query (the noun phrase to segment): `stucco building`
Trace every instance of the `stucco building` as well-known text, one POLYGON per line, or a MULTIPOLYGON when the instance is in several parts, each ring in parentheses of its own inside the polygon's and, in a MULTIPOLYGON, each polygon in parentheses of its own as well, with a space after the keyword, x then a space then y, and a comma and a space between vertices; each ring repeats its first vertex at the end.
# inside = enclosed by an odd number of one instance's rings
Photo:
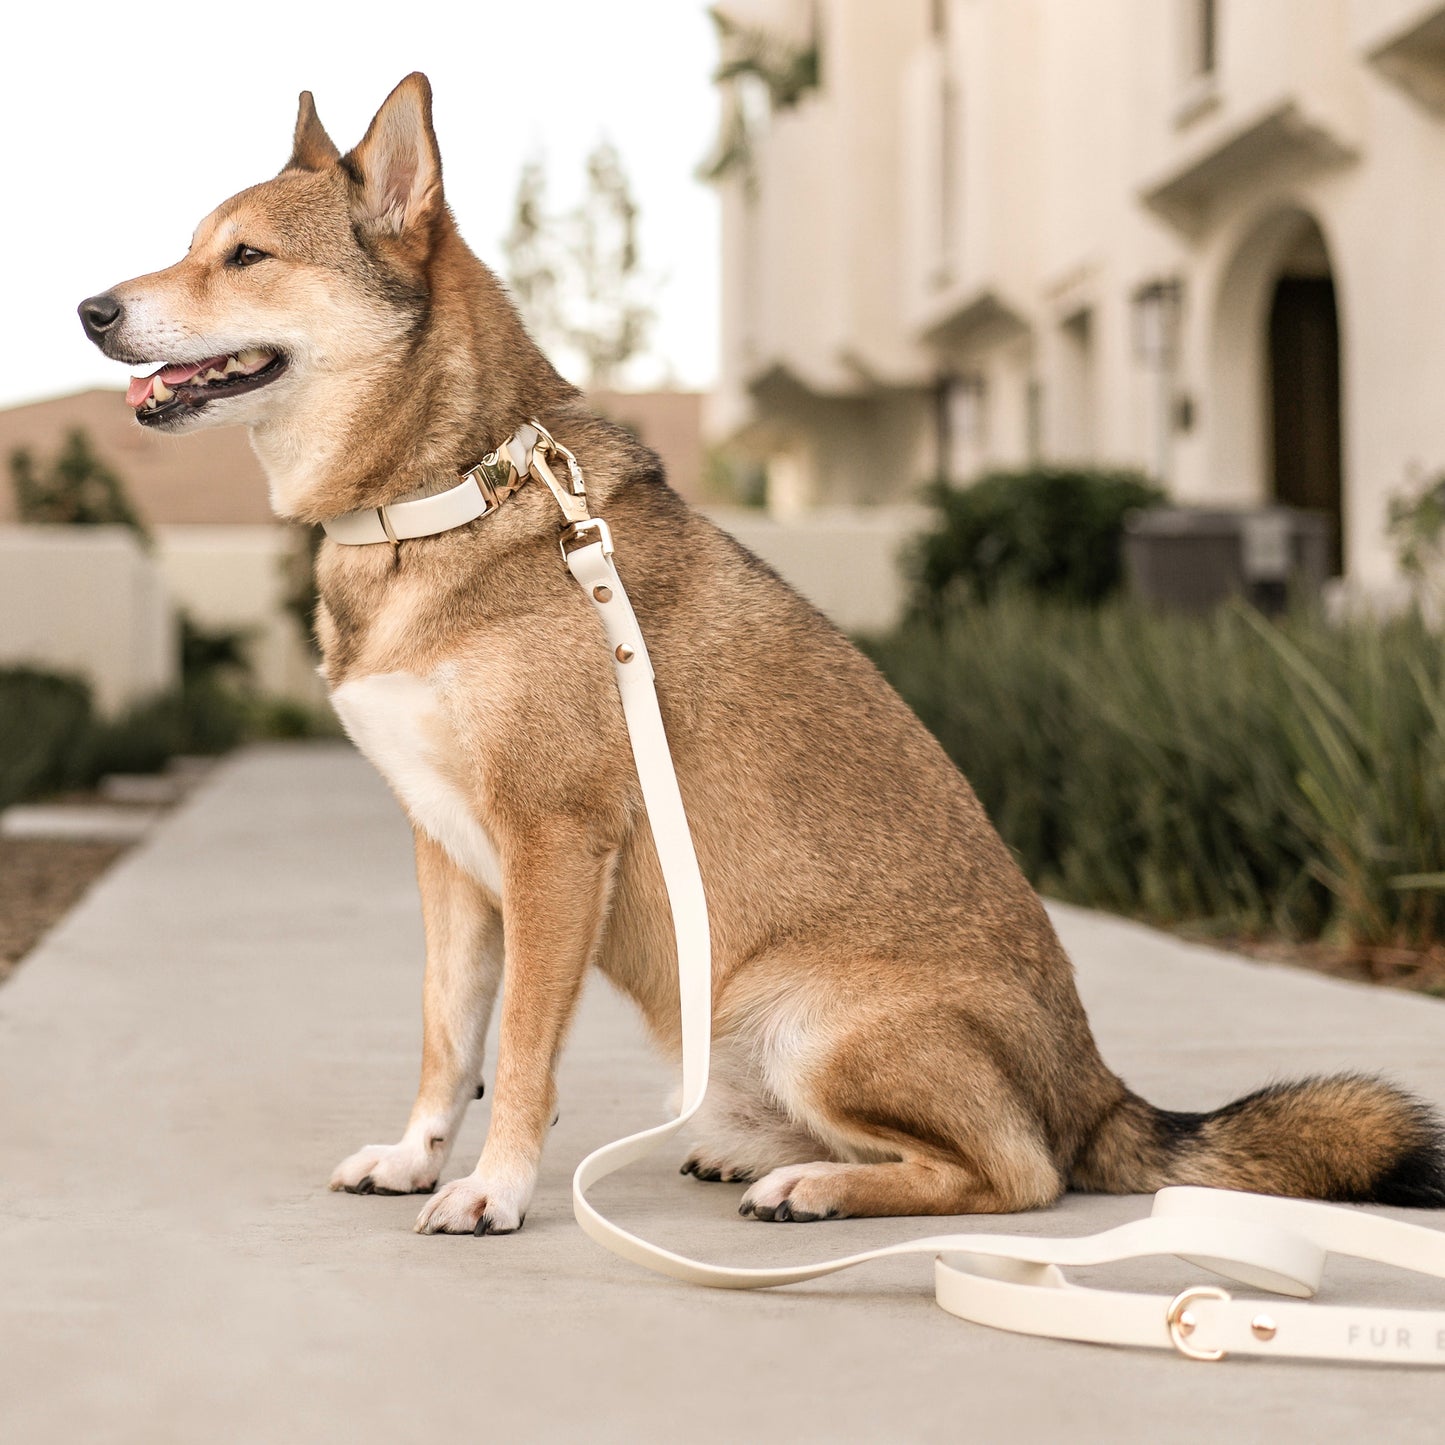
POLYGON ((714 429, 767 457, 774 509, 900 499, 933 474, 965 481, 983 468, 1043 460, 1135 465, 1161 477, 1180 502, 1291 503, 1323 509, 1337 518, 1347 574, 1368 586, 1393 575, 1385 522, 1388 499, 1445 469, 1445 4, 1400 0, 730 0, 728 14, 802 48, 817 43, 819 84, 785 110, 743 96, 752 124, 751 160, 724 180, 724 353, 714 429))

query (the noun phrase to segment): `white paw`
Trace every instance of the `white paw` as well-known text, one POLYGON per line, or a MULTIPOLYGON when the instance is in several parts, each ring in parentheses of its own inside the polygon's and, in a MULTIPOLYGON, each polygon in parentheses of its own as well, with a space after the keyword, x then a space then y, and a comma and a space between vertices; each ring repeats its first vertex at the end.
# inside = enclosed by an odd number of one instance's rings
POLYGON ((819 1219, 837 1217, 844 1212, 829 1178, 850 1167, 844 1164, 817 1162, 787 1166, 773 1170, 747 1190, 739 1206, 739 1213, 767 1221, 788 1222, 809 1222, 819 1219))
POLYGON ((330 1180, 330 1190, 363 1194, 373 1193, 387 1195, 432 1192, 443 1162, 440 1150, 432 1151, 404 1140, 393 1145, 369 1145, 350 1156, 337 1167, 330 1180))
POLYGON ((525 1186, 486 1179, 478 1171, 448 1182, 427 1201, 414 1226, 416 1232, 427 1234, 510 1234, 521 1227, 530 1193, 530 1183, 525 1186))

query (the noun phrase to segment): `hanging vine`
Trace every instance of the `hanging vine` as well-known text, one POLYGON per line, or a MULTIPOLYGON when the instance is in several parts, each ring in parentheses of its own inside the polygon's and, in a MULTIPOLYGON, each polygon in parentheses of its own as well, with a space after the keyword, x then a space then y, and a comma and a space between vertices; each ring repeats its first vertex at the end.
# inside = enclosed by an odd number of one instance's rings
POLYGON ((718 35, 722 58, 712 77, 722 96, 722 114, 717 141, 697 172, 700 179, 713 184, 740 175, 750 191, 756 186, 755 140, 762 109, 771 115, 794 108, 821 84, 821 58, 817 10, 813 12, 810 38, 803 44, 790 41, 762 27, 744 24, 726 15, 719 6, 708 11, 718 35))

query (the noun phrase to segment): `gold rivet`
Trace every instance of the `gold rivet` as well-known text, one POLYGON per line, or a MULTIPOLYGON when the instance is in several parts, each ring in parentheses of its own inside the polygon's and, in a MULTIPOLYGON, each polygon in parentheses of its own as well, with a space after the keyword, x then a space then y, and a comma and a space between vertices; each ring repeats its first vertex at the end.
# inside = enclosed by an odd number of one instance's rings
POLYGON ((1274 1321, 1269 1315, 1262 1313, 1254 1317, 1251 1323, 1252 1333, 1259 1339, 1265 1341, 1271 1340, 1277 1332, 1277 1327, 1274 1321))
POLYGON ((1186 1338, 1192 1334, 1197 1326, 1197 1321, 1192 1312, 1186 1310, 1179 1315, 1177 1324, 1178 1332, 1186 1338))
POLYGON ((624 663, 628 662, 634 657, 634 650, 628 645, 624 643, 618 645, 615 651, 615 655, 618 661, 624 663))
POLYGON ((600 584, 593 588, 593 597, 600 603, 605 603, 611 600, 612 592, 610 588, 605 585, 600 584))

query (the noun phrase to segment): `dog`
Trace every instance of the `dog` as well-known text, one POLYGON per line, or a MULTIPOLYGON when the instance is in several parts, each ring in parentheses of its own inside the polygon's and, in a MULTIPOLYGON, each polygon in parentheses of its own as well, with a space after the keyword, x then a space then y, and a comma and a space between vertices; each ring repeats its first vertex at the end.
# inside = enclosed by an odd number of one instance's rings
MULTIPOLYGON (((710 905, 713 949, 713 1081, 683 1173, 747 1185, 740 1212, 756 1220, 1011 1212, 1049 1205, 1067 1189, 1134 1193, 1187 1183, 1342 1201, 1445 1206, 1445 1161, 1437 1119, 1423 1103, 1376 1079, 1349 1075, 1270 1086, 1208 1114, 1162 1111, 1132 1092, 1102 1061, 1052 924, 964 778, 870 662, 775 574, 668 489, 656 457, 628 432, 597 417, 534 344, 501 284, 464 244, 445 202, 427 79, 413 73, 387 97, 358 146, 341 155, 304 92, 285 169, 207 215, 181 261, 82 302, 82 325, 109 358, 162 370, 133 379, 126 397, 142 427, 170 433, 229 423, 247 425, 279 516, 310 524, 445 488, 534 416, 581 461, 594 510, 609 521, 648 645, 710 905)), ((558 516, 546 489, 532 484, 484 519, 418 540, 320 549, 316 625, 330 697, 350 736, 390 783, 412 823, 426 942, 421 1086, 400 1140, 359 1149, 337 1167, 330 1188, 358 1194, 428 1194, 415 1228, 424 1233, 505 1234, 522 1227, 556 1105, 554 1071, 589 965, 634 999, 660 1047, 679 1051, 679 1001, 666 897, 599 623, 558 560, 558 516), (465 1108, 478 1089, 485 1035, 506 968, 490 1128, 475 1170, 438 1186, 465 1108)))

